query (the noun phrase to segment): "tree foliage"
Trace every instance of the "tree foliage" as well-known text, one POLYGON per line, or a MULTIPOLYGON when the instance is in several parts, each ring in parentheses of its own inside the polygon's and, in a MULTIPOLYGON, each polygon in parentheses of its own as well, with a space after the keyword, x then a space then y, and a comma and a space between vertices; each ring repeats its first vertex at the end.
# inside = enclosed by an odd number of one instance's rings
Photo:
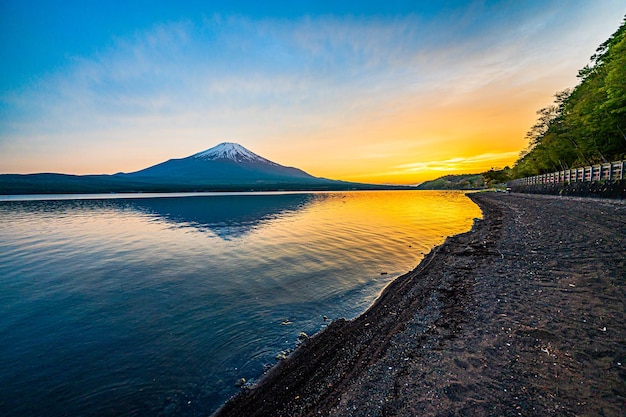
POLYGON ((506 167, 502 169, 498 169, 492 168, 488 171, 481 173, 487 186, 492 187, 496 186, 499 184, 506 183, 511 177, 511 171, 510 167, 506 166, 506 167))
POLYGON ((618 30, 606 41, 598 47, 589 64, 578 72, 579 83, 576 87, 557 93, 553 104, 537 111, 538 119, 526 135, 530 145, 522 152, 511 173, 513 177, 518 178, 594 164, 626 159, 626 17, 618 30))
POLYGON ((448 190, 471 189, 477 189, 484 188, 485 184, 483 176, 480 174, 462 174, 460 175, 449 175, 441 177, 431 181, 427 181, 419 185, 416 189, 427 190, 448 190))

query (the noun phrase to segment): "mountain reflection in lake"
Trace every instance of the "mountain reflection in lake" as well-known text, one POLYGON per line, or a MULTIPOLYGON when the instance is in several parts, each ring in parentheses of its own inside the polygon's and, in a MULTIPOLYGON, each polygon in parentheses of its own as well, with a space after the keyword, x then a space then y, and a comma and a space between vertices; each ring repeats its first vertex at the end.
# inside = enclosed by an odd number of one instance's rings
POLYGON ((261 375, 265 364, 274 364, 277 353, 293 347, 300 332, 315 333, 325 325, 323 318, 354 317, 366 309, 389 281, 415 267, 425 252, 448 236, 468 230, 481 211, 462 194, 454 192, 368 192, 253 195, 140 199, 0 202, 0 336, 3 345, 0 355, 0 415, 175 416, 208 415, 236 391, 235 382, 240 378, 252 379, 261 375))
POLYGON ((193 227, 199 230, 209 231, 224 239, 240 237, 263 224, 284 215, 301 209, 315 197, 311 194, 285 194, 279 195, 263 194, 261 195, 249 195, 197 197, 183 197, 138 199, 133 201, 131 206, 148 214, 154 214, 165 220, 181 227, 193 227))

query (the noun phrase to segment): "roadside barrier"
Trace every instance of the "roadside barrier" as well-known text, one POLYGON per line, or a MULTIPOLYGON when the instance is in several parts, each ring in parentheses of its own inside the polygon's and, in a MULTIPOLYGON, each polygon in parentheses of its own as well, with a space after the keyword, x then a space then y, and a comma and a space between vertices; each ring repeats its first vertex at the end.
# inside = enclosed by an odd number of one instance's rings
POLYGON ((617 198, 625 199, 626 193, 626 160, 614 162, 549 173, 513 180, 507 183, 507 188, 513 192, 566 195, 596 197, 617 198))
POLYGON ((569 182, 577 182, 610 181, 626 179, 625 171, 626 161, 617 161, 609 163, 578 168, 518 179, 510 181, 510 184, 517 185, 555 184, 569 182))

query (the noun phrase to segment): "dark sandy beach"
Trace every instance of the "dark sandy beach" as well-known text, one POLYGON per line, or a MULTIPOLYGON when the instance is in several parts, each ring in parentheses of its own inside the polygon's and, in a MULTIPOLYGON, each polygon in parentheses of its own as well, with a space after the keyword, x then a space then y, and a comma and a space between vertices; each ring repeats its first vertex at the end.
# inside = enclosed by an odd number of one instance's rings
POLYGON ((496 193, 482 193, 469 195, 482 208, 485 219, 477 221, 472 231, 446 239, 446 243, 432 250, 415 270, 395 280, 368 311, 352 321, 336 320, 326 330, 304 342, 288 359, 275 366, 259 383, 245 389, 217 412, 216 416, 618 416, 626 414, 626 205, 623 201, 496 193))

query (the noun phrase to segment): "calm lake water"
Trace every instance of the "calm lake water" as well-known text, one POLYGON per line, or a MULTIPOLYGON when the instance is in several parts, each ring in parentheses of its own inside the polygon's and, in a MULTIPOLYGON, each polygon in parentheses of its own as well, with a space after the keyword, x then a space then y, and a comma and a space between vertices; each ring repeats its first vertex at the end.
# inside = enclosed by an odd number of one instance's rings
POLYGON ((323 318, 353 318, 364 311, 390 281, 414 268, 429 250, 450 235, 467 231, 481 210, 461 193, 415 191, 233 195, 113 199, 0 202, 0 414, 4 416, 192 416, 209 414, 235 392, 238 378, 257 379, 280 351, 293 348, 301 331, 312 335, 327 325, 323 318))

